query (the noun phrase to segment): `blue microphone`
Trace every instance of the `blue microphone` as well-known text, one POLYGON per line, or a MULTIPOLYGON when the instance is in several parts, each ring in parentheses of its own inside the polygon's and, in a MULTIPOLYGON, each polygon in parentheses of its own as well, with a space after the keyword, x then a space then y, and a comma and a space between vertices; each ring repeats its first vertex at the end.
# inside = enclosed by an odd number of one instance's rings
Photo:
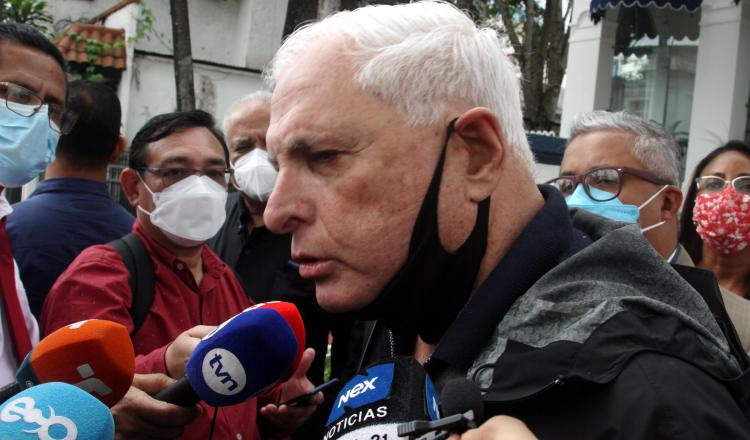
POLYGON ((412 356, 399 356, 389 361, 373 364, 357 374, 342 388, 333 404, 325 429, 324 440, 346 440, 380 438, 398 438, 398 426, 403 423, 416 420, 437 420, 440 416, 439 403, 434 385, 425 370, 412 356))
POLYGON ((297 336, 285 317, 273 308, 254 307, 246 310, 224 322, 216 329, 204 337, 191 354, 186 365, 186 376, 156 395, 156 399, 183 406, 193 405, 201 400, 212 406, 227 406, 240 403, 266 390, 284 378, 294 363, 298 349, 297 336))
POLYGON ((15 395, 0 407, 0 439, 22 439, 37 440, 44 439, 67 440, 105 440, 114 438, 114 422, 108 407, 90 394, 75 386, 59 382, 51 382, 29 388, 15 395))

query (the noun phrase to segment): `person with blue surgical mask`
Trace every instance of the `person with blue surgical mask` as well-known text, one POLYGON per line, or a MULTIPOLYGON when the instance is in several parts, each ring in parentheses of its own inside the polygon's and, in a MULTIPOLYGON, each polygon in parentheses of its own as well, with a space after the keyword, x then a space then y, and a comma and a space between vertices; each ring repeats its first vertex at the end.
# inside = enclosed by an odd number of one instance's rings
POLYGON ((63 116, 66 92, 66 62, 55 46, 43 35, 31 26, 7 23, 0 23, 0 192, 0 280, 0 375, 0 387, 12 382, 17 368, 39 338, 38 324, 30 312, 26 293, 13 257, 9 238, 6 229, 6 220, 12 209, 4 194, 5 188, 19 187, 36 177, 53 160, 58 136, 71 127, 70 119, 63 116))
POLYGON ((613 220, 640 225, 642 232, 659 254, 670 262, 683 264, 690 263, 688 254, 678 245, 678 213, 683 197, 679 188, 680 176, 678 157, 679 146, 674 138, 658 125, 626 112, 596 111, 578 116, 572 123, 569 140, 560 167, 560 176, 547 182, 563 193, 570 208, 579 208, 613 220))

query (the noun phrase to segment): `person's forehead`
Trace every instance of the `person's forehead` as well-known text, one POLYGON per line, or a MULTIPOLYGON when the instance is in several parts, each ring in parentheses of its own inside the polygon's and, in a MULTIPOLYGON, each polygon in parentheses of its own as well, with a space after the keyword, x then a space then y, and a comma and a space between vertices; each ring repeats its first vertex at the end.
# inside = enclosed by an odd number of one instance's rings
POLYGON ((61 67, 53 57, 37 49, 10 42, 0 42, 0 81, 8 81, 24 86, 47 101, 61 104, 65 103, 65 90, 66 84, 65 75, 61 67))
POLYGON ((750 174, 750 157, 737 151, 729 151, 719 155, 707 164, 701 175, 722 174, 730 178, 742 174, 750 174))
POLYGON ((267 137, 269 152, 273 155, 277 154, 279 149, 288 148, 295 143, 308 138, 339 136, 344 137, 373 124, 375 120, 381 120, 386 114, 392 117, 400 117, 388 104, 372 95, 363 91, 355 82, 355 71, 349 58, 341 53, 341 44, 321 43, 313 45, 287 65, 285 71, 281 74, 274 90, 271 107, 271 122, 267 137))
POLYGON ((609 166, 624 166, 638 168, 644 168, 634 154, 633 150, 636 139, 636 134, 622 131, 608 130, 595 130, 576 136, 566 148, 560 168, 561 173, 579 175, 598 167, 609 166))
POLYGON ((228 137, 232 133, 256 129, 266 129, 270 122, 270 102, 252 101, 254 102, 244 103, 230 114, 228 119, 227 132, 228 137))
POLYGON ((193 163, 221 162, 225 161, 224 153, 221 145, 217 138, 207 129, 203 127, 194 127, 173 133, 157 141, 150 143, 147 148, 147 162, 151 166, 177 159, 193 163))

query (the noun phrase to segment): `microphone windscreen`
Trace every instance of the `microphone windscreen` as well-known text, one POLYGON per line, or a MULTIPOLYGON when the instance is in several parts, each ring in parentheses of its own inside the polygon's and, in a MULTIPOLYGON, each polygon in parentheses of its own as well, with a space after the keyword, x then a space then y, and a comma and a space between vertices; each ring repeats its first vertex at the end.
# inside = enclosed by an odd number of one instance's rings
POLYGON ((284 377, 293 364, 298 350, 297 337, 287 321, 279 312, 270 308, 251 308, 229 319, 203 338, 189 357, 186 368, 186 374, 193 389, 200 398, 211 406, 226 406, 240 403, 257 394, 264 391, 284 377))
MULTIPOLYGON (((280 313, 287 321, 297 337, 298 350, 293 364, 287 373, 280 381, 283 382, 289 379, 294 373, 299 365, 306 346, 305 331, 303 320, 297 308, 293 303, 278 301, 270 301, 272 302, 260 303, 247 310, 258 308, 268 308, 273 309, 280 313)), ((321 355, 317 353, 315 355, 321 355)))
POLYGON ((127 329, 121 324, 105 320, 92 319, 79 322, 60 328, 43 339, 31 352, 16 373, 17 381, 23 385, 56 382, 63 382, 75 385, 93 395, 110 407, 117 403, 125 394, 132 383, 135 367, 135 358, 134 349, 127 329))
POLYGON ((373 364, 357 374, 342 388, 335 400, 325 428, 324 440, 345 440, 379 438, 398 438, 397 428, 399 424, 416 420, 437 420, 440 416, 439 405, 434 385, 422 366, 411 356, 399 356, 389 361, 373 364))
POLYGON ((478 426, 482 423, 484 416, 484 406, 480 388, 476 383, 466 378, 457 378, 449 381, 445 384, 440 394, 440 400, 442 407, 444 416, 450 416, 456 414, 462 414, 470 410, 474 412, 474 420, 478 426))
POLYGON ((27 439, 106 440, 114 438, 114 421, 107 407, 91 395, 74 386, 64 383, 52 382, 35 386, 25 390, 10 399, 0 407, 0 439, 27 439))

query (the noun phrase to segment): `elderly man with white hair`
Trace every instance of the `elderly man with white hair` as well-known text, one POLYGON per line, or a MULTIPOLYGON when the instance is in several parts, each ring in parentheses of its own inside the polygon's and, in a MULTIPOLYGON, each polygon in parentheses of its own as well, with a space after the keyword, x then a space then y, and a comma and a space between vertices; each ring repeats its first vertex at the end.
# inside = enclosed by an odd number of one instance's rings
MULTIPOLYGON (((733 353, 704 299, 646 242, 638 226, 613 222, 580 210, 571 215, 559 191, 533 183, 533 161, 522 123, 518 80, 494 30, 477 28, 469 18, 447 2, 428 1, 396 6, 373 6, 336 14, 297 30, 282 44, 266 75, 274 89, 267 137, 269 156, 280 173, 264 214, 266 226, 279 233, 292 233, 292 256, 300 265, 300 276, 315 281, 318 302, 328 311, 357 313, 377 321, 368 327, 361 365, 396 355, 410 355, 422 363, 438 387, 457 375, 472 379, 482 386, 486 414, 516 416, 541 438, 745 438, 750 431, 742 385, 731 381, 748 368, 748 360, 733 353)), ((479 431, 498 426, 494 418, 479 431)))
POLYGON ((334 332, 335 343, 332 348, 332 373, 334 378, 340 374, 348 354, 347 337, 352 325, 351 320, 322 312, 315 302, 315 287, 314 282, 300 278, 296 267, 290 260, 291 234, 276 234, 268 230, 262 220, 266 203, 275 183, 276 171, 268 160, 266 149, 266 132, 269 127, 271 92, 259 90, 237 100, 229 108, 223 121, 223 129, 226 135, 230 161, 235 171, 231 182, 237 190, 229 195, 226 204, 227 218, 222 228, 208 244, 234 271, 246 294, 255 302, 282 300, 294 303, 301 312, 306 330, 306 346, 314 348, 320 355, 316 357, 308 373, 308 378, 316 384, 323 383, 325 363, 330 331, 334 332))

